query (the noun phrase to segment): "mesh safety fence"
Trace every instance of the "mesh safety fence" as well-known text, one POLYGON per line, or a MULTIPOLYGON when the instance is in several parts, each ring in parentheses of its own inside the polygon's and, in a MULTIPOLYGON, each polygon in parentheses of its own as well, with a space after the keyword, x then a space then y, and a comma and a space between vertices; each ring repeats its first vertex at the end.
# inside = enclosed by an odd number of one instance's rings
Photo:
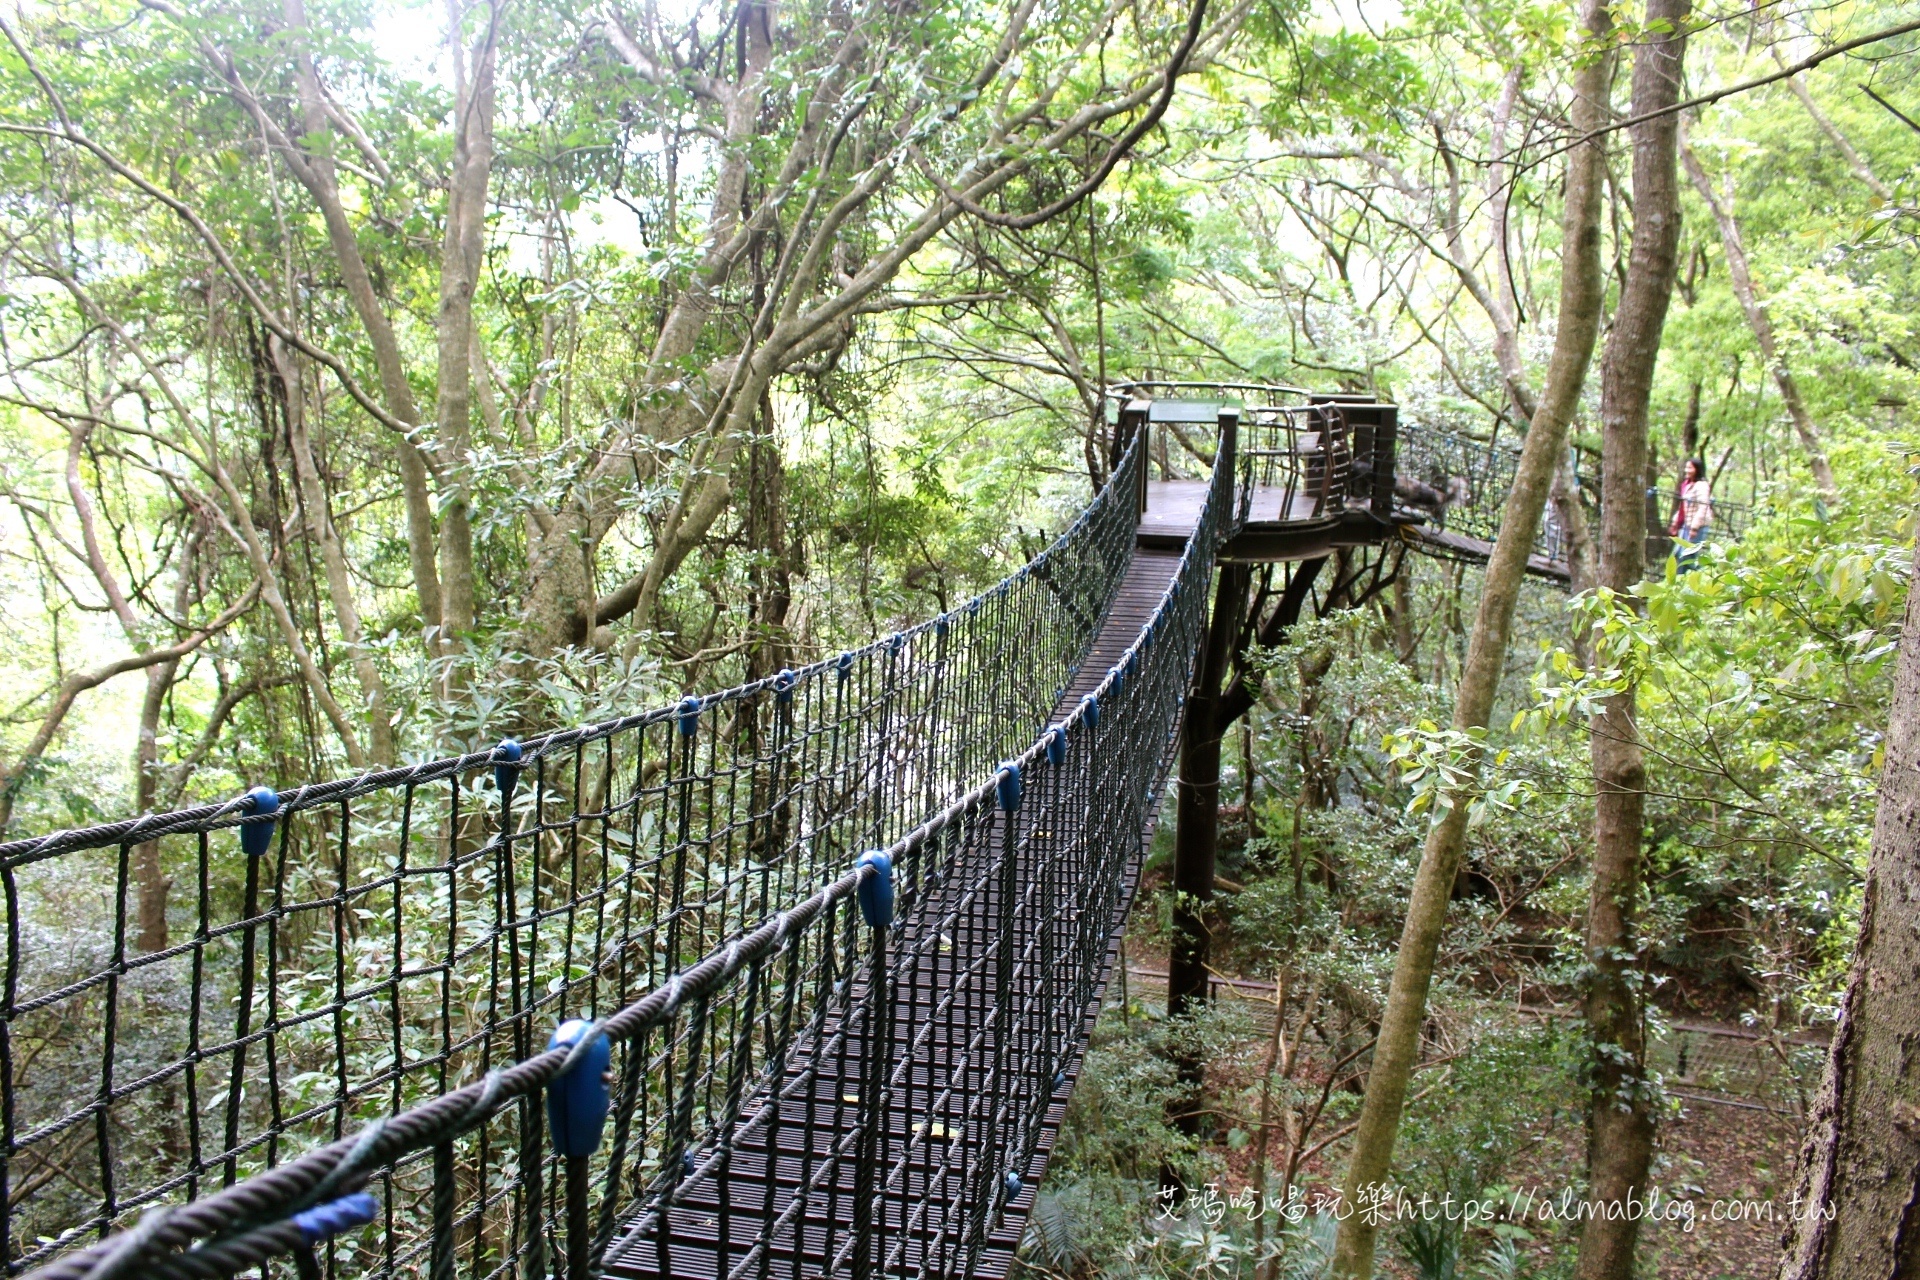
MULTIPOLYGON (((366 1093, 338 1074, 326 1077, 334 1139, 192 1201, 153 1208, 131 1229, 50 1262, 40 1277, 227 1276, 290 1254, 302 1274, 473 1276, 949 1276, 973 1272, 1007 1206, 1024 1195, 1049 1110, 1060 1100, 1102 978, 1145 822, 1159 795, 1205 618, 1216 533, 1234 498, 1231 466, 1214 473, 1196 533, 1137 632, 1084 697, 1068 692, 1072 656, 1044 664, 1025 631, 997 667, 982 657, 966 677, 1019 682, 992 737, 982 730, 936 769, 907 761, 940 741, 905 716, 886 720, 860 749, 933 799, 907 828, 873 804, 827 843, 842 808, 802 805, 833 753, 796 758, 792 788, 765 781, 754 794, 792 799, 791 831, 775 823, 783 799, 767 800, 739 859, 709 859, 720 841, 668 840, 644 892, 614 885, 639 863, 612 865, 596 815, 587 880, 575 872, 570 833, 539 855, 529 845, 543 830, 571 833, 581 821, 543 823, 515 797, 539 790, 552 739, 528 745, 518 781, 502 776, 492 822, 471 864, 449 852, 433 875, 454 880, 435 905, 454 911, 460 866, 493 868, 475 988, 454 990, 452 961, 423 963, 441 1019, 457 1018, 464 994, 480 1039, 464 1045, 442 1033, 424 1100, 414 1100, 401 1053, 366 1093), (555 888, 583 905, 544 909, 537 890, 506 891, 512 865, 567 867, 555 888), (525 953, 589 957, 580 972, 514 966, 525 953), (596 937, 577 951, 540 950, 553 933, 596 937), (540 1048, 557 1020, 577 1013, 556 1044, 540 1048), (362 1109, 385 1117, 354 1129, 362 1109)), ((771 744, 812 685, 835 690, 831 665, 772 690, 728 694, 720 706, 772 703, 771 744)), ((689 828, 715 771, 669 762, 652 785, 676 790, 661 819, 689 828)), ((388 1037, 410 977, 369 981, 369 1023, 388 1037)), ((350 1028, 361 1016, 351 983, 336 976, 324 1019, 350 1028)), ((1083 653, 1105 606, 1092 588, 1075 598, 1083 653)), ((676 760, 715 760, 674 715, 676 760)), ((1033 568, 985 596, 979 617, 1040 575, 1033 568)), ((1088 571, 1110 597, 1125 554, 1088 571)), ((855 661, 910 651, 914 634, 855 661)), ((352 848, 330 827, 328 848, 352 848)))
MULTIPOLYGON (((994 588, 943 616, 811 666, 668 707, 410 766, 0 845, 7 950, 0 999, 0 1254, 11 1274, 45 1263, 161 1206, 180 1207, 341 1140, 370 1120, 466 1096, 505 1064, 533 1081, 555 1022, 608 1016, 646 993, 679 992, 621 1039, 622 1164, 603 1175, 608 1186, 645 1183, 738 1110, 746 1090, 820 1021, 859 965, 863 946, 844 910, 855 855, 890 845, 971 796, 999 762, 1029 747, 1081 661, 1132 555, 1139 447, 1132 447, 1109 485, 1044 553, 994 588), (788 907, 780 936, 702 999, 687 975, 788 907), (169 945, 141 949, 139 866, 147 859, 167 880, 169 945)), ((436 1250, 459 1249, 474 1276, 525 1263, 540 1244, 539 1108, 523 1100, 457 1141, 384 1161, 379 1257, 355 1258, 358 1270, 450 1275, 436 1250), (435 1196, 453 1195, 451 1235, 417 1229, 435 1196)))

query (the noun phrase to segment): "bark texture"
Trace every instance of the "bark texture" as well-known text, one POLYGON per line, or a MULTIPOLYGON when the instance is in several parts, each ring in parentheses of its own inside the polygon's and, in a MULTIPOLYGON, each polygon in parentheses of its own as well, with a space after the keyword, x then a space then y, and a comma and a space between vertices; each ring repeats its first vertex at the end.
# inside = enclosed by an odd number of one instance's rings
MULTIPOLYGON (((1586 939, 1589 980, 1585 1009, 1593 1048, 1588 1157, 1591 1214, 1583 1226, 1576 1280, 1625 1280, 1633 1274, 1639 1222, 1630 1206, 1644 1199, 1655 1134, 1655 1117, 1645 1069, 1645 1029, 1636 914, 1641 891, 1646 768, 1636 724, 1636 691, 1630 688, 1607 700, 1591 724, 1590 751, 1596 786, 1595 847, 1586 939)), ((1680 221, 1677 163, 1677 116, 1670 112, 1632 126, 1634 223, 1626 278, 1602 360, 1602 488, 1599 584, 1621 595, 1632 591, 1645 575, 1645 487, 1648 468, 1648 409, 1660 342, 1676 276, 1680 221)), ((1689 0, 1649 0, 1645 17, 1653 33, 1637 48, 1630 112, 1637 119, 1667 109, 1679 100, 1689 0)))
POLYGON ((1907 603, 1858 942, 1826 1069, 1802 1151, 1799 1189, 1789 1203, 1795 1214, 1778 1274, 1781 1280, 1861 1280, 1920 1275, 1920 1057, 1920 1003, 1913 998, 1920 985, 1920 733, 1920 592, 1912 592, 1907 603))
MULTIPOLYGON (((1545 387, 1532 418, 1485 577, 1467 657, 1458 687, 1453 724, 1464 729, 1486 726, 1509 645, 1512 620, 1531 548, 1591 359, 1601 313, 1600 200, 1604 170, 1604 143, 1592 138, 1569 151, 1562 226, 1564 247, 1556 335, 1545 387)), ((1343 1189, 1349 1207, 1361 1202, 1368 1190, 1387 1181, 1410 1078, 1418 1059, 1421 1029, 1446 910, 1459 867, 1467 821, 1467 797, 1462 796, 1430 827, 1416 874, 1343 1189)), ((1376 1229, 1364 1213, 1351 1212, 1340 1223, 1331 1274, 1344 1280, 1372 1280, 1376 1229)), ((1574 136, 1590 136, 1604 121, 1611 57, 1594 55, 1575 74, 1571 126, 1574 136)), ((1610 9, 1600 0, 1583 0, 1581 30, 1589 49, 1604 49, 1612 26, 1610 9)))

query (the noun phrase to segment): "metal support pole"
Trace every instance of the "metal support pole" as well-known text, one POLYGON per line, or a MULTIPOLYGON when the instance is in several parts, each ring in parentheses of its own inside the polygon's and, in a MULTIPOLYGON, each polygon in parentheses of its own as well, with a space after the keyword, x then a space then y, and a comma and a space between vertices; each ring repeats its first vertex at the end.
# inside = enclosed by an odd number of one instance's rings
MULTIPOLYGON (((892 861, 883 851, 869 851, 856 864, 868 870, 859 887, 858 898, 863 918, 872 931, 860 1092, 861 1128, 854 1174, 852 1274, 855 1280, 870 1280, 874 1272, 876 1171, 886 1155, 881 1146, 887 1121, 885 1092, 891 1055, 891 1033, 887 1016, 891 999, 887 953, 888 932, 894 918, 896 899, 892 861)), ((725 1280, 725 1265, 718 1274, 725 1280)))

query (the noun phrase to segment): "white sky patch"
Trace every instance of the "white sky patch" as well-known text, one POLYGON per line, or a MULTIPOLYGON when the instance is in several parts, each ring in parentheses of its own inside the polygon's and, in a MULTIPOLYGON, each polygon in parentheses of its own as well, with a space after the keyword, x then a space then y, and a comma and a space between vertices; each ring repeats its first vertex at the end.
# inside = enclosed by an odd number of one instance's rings
POLYGON ((447 30, 447 13, 444 5, 433 0, 387 0, 373 10, 370 40, 379 58, 397 74, 422 83, 439 83, 449 78, 444 55, 447 30))

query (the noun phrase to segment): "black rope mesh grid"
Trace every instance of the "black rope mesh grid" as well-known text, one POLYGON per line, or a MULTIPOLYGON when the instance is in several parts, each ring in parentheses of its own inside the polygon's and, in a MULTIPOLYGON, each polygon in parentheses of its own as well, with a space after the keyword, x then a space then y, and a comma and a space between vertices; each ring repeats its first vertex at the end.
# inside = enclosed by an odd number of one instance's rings
MULTIPOLYGON (((1399 474, 1427 484, 1443 500, 1432 516, 1438 527, 1489 543, 1497 538, 1506 500, 1511 489, 1519 455, 1518 443, 1482 440, 1439 429, 1424 427, 1403 431, 1400 445, 1399 474)), ((1565 560, 1564 531, 1551 504, 1543 514, 1532 552, 1554 562, 1565 560)))
MULTIPOLYGON (((188 1122, 200 1145, 177 1182, 142 1192, 151 1207, 134 1229, 54 1259, 37 1277, 228 1276, 291 1253, 299 1274, 462 1275, 948 1276, 972 1272, 1006 1206, 1024 1196, 1038 1141, 1084 1035, 1148 814, 1159 798, 1206 612, 1215 541, 1235 499, 1231 465, 1214 473, 1196 533, 1115 664, 1074 681, 1055 641, 1032 630, 956 669, 959 690, 1005 710, 942 736, 907 715, 899 662, 916 635, 857 654, 886 681, 854 703, 869 678, 831 664, 764 691, 738 691, 670 715, 659 767, 637 746, 597 777, 581 751, 611 752, 617 731, 529 743, 515 765, 482 758, 442 772, 500 768, 492 806, 449 786, 438 862, 424 863, 419 778, 402 782, 390 854, 376 859, 339 824, 315 822, 345 800, 310 802, 235 891, 251 905, 219 930, 230 948, 299 956, 286 934, 310 912, 334 927, 301 940, 349 955, 360 939, 382 939, 380 976, 363 981, 339 962, 303 982, 274 979, 238 1005, 192 999, 190 1062, 115 1086, 109 1018, 103 1105, 74 1112, 56 1137, 175 1077, 187 1091, 216 1064, 266 1087, 270 1101, 243 1100, 237 1141, 188 1122), (590 1156, 547 1134, 542 1089, 577 1086, 606 1044, 607 1137, 590 1156), (302 899, 288 870, 304 824, 320 827, 341 892, 302 899), (779 709, 751 750, 704 745, 699 717, 760 726, 751 706, 779 709), (837 719, 801 719, 812 687, 874 720, 870 736, 837 719), (382 1068, 356 1079, 339 1056, 366 1043, 393 1049, 382 1068), (336 1057, 294 1064, 295 1029, 317 1025, 336 1057), (442 923, 438 950, 408 953, 411 912, 442 923), (605 1012, 555 1048, 538 1041, 561 1017, 605 1012), (316 1121, 333 1140, 293 1155, 298 1128, 316 1121), (417 1025, 396 1014, 401 1003, 440 1011, 417 1025), (884 805, 929 815, 904 831, 884 805), (852 858, 869 833, 885 853, 852 858), (741 790, 763 800, 718 808, 741 790), (378 1231, 331 1233, 372 1219, 378 1231)), ((215 930, 204 916, 183 956, 200 976, 215 930)), ((1042 575, 1032 567, 984 597, 980 617, 1042 575)), ((109 1008, 130 963, 120 946, 100 988, 109 1008)), ((1110 598, 1127 557, 1122 553, 1092 572, 1110 598)), ((1090 586, 1074 602, 1092 620, 1107 610, 1090 586)), ((135 1198, 124 1187, 100 1214, 117 1219, 135 1198)), ((1116 482, 1131 531, 1130 473, 1116 482)), ((190 835, 202 851, 221 811, 190 835)), ((126 831, 107 837, 125 868, 126 831)), ((1053 567, 1046 595, 1074 580, 1053 567)), ((936 637, 965 638, 955 618, 936 637)))
MULTIPOLYGON (((10 1275, 45 1262, 159 1206, 194 1201, 385 1116, 443 1096, 538 1053, 555 1021, 615 1009, 683 973, 716 946, 841 878, 859 850, 886 846, 966 793, 1001 760, 1030 744, 1081 660, 1132 555, 1137 448, 1127 451, 1112 482, 1044 554, 987 592, 944 616, 809 667, 670 707, 359 777, 0 844, 7 945, 0 1011, 0 1249, 10 1275), (150 851, 173 881, 169 946, 142 952, 134 859, 150 851)), ((710 1120, 764 1063, 779 1026, 806 1027, 823 992, 785 992, 784 965, 810 977, 850 960, 851 936, 817 930, 795 934, 752 976, 754 1004, 685 1009, 635 1041, 634 1162, 651 1170, 675 1107, 710 1120)), ((479 1274, 530 1245, 490 1235, 500 1203, 516 1204, 519 1223, 552 1188, 519 1171, 540 1124, 527 1107, 516 1132, 489 1125, 459 1149, 454 1239, 462 1274, 479 1274)), ((423 1156, 384 1172, 385 1269, 417 1268, 397 1224, 431 1195, 434 1163, 423 1156)))

